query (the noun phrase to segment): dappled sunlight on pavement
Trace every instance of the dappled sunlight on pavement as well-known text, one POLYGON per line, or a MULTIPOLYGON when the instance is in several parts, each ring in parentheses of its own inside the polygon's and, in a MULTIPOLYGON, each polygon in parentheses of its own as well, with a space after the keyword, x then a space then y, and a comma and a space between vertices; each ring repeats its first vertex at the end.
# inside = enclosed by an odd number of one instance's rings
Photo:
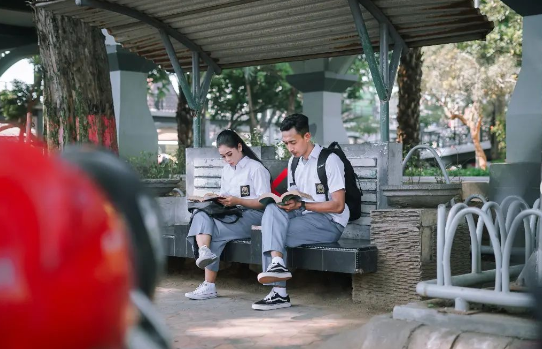
POLYGON ((191 290, 182 282, 178 288, 166 287, 157 289, 157 305, 164 316, 173 337, 173 348, 216 348, 220 349, 235 348, 309 348, 316 347, 330 337, 361 325, 368 321, 370 314, 356 314, 348 304, 342 307, 330 306, 323 302, 312 304, 292 297, 292 308, 264 312, 251 310, 251 303, 260 299, 264 294, 236 289, 232 290, 219 290, 220 298, 203 301, 188 300, 184 297, 184 293, 191 290))

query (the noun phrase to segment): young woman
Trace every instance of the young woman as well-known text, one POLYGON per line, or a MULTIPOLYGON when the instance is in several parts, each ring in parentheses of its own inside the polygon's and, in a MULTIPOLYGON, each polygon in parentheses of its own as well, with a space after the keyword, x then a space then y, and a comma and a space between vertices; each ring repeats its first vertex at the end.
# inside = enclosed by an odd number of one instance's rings
POLYGON ((217 136, 217 147, 221 157, 226 163, 222 171, 220 195, 225 197, 218 202, 226 206, 237 206, 242 208, 242 216, 236 222, 237 216, 227 216, 219 220, 211 218, 205 213, 200 211, 195 213, 192 218, 192 222, 187 238, 195 248, 197 244, 199 256, 195 263, 201 268, 205 270, 205 281, 193 291, 185 294, 187 298, 200 300, 213 298, 217 297, 215 282, 219 266, 219 257, 227 242, 237 239, 250 238, 252 225, 260 225, 263 213, 263 207, 257 199, 260 195, 271 191, 270 184, 270 173, 263 165, 261 161, 245 143, 238 134, 231 130, 224 130, 217 136))

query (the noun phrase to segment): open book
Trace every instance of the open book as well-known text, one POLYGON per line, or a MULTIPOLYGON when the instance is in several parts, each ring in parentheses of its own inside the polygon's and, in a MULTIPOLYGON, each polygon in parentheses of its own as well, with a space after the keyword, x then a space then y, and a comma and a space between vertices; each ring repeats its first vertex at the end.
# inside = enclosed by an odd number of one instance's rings
POLYGON ((302 199, 306 199, 314 201, 311 195, 301 192, 297 190, 292 190, 285 193, 280 196, 276 195, 277 194, 269 193, 263 194, 258 198, 259 202, 265 206, 269 204, 275 203, 279 205, 283 205, 290 200, 302 201, 302 199))
POLYGON ((223 198, 223 197, 214 193, 208 193, 203 196, 189 196, 186 198, 190 201, 195 202, 204 202, 213 201, 217 202, 218 200, 223 198))

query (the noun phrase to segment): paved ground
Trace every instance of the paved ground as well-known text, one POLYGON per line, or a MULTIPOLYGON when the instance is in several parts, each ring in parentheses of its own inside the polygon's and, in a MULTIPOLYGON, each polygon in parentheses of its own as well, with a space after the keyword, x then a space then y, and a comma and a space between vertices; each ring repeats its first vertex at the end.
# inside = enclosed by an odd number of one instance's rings
POLYGON ((172 334, 175 348, 213 348, 222 349, 245 348, 315 348, 329 338, 362 325, 378 312, 353 303, 350 299, 349 277, 345 275, 296 271, 289 291, 293 304, 292 308, 264 312, 251 310, 251 304, 266 295, 270 288, 259 285, 254 278, 256 274, 248 270, 247 266, 237 265, 221 273, 217 284, 220 298, 204 301, 195 301, 186 299, 183 293, 193 290, 202 280, 202 271, 194 269, 185 265, 180 273, 169 274, 158 289, 156 299, 159 310, 163 313, 172 334))

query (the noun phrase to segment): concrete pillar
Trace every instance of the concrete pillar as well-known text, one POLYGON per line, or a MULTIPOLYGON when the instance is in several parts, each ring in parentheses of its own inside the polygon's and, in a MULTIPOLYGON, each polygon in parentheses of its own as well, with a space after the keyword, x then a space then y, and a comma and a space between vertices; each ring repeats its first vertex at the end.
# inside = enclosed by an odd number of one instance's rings
POLYGON ((287 80, 290 84, 303 93, 303 113, 308 116, 313 137, 316 142, 325 146, 334 141, 341 143, 348 143, 348 137, 342 121, 342 93, 359 80, 356 75, 345 75, 356 56, 325 58, 290 63, 295 74, 287 76, 287 80))
POLYGON ((540 169, 542 146, 542 63, 540 59, 542 55, 542 15, 524 17, 523 28, 523 45, 522 66, 518 81, 510 101, 506 118, 507 122, 506 138, 507 150, 506 164, 493 164, 490 169, 491 199, 499 202, 508 195, 519 195, 525 198, 531 205, 536 198, 540 196, 540 184, 541 180, 540 169))
POLYGON ((123 158, 138 156, 143 152, 156 154, 158 150, 158 137, 155 125, 147 104, 147 74, 155 65, 151 62, 128 51, 123 49, 108 38, 106 45, 108 56, 117 130, 119 153, 123 158))

